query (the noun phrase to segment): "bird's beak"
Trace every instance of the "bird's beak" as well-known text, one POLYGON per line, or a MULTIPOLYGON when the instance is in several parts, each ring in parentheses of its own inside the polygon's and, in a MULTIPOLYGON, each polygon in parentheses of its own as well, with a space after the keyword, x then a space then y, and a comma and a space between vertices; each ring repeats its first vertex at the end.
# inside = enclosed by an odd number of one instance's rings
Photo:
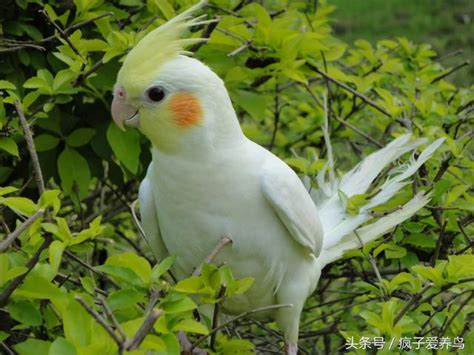
POLYGON ((138 108, 134 106, 129 104, 124 100, 118 97, 114 97, 111 108, 112 117, 115 123, 121 130, 125 130, 124 124, 128 126, 138 128, 140 123, 139 116, 139 112, 138 108))

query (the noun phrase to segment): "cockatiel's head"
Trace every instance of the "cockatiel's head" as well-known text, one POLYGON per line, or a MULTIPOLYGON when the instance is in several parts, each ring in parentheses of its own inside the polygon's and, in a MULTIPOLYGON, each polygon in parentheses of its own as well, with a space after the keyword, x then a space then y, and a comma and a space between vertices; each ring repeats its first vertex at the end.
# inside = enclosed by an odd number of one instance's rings
POLYGON ((204 5, 207 1, 202 1, 148 34, 128 53, 118 74, 112 106, 112 115, 116 124, 122 129, 126 126, 136 127, 149 138, 155 148, 171 153, 182 150, 199 149, 206 145, 215 148, 219 140, 240 136, 240 130, 228 95, 222 80, 210 69, 198 60, 188 57, 184 49, 188 45, 204 40, 200 38, 180 38, 189 27, 203 23, 202 16, 192 18, 193 13, 204 5))

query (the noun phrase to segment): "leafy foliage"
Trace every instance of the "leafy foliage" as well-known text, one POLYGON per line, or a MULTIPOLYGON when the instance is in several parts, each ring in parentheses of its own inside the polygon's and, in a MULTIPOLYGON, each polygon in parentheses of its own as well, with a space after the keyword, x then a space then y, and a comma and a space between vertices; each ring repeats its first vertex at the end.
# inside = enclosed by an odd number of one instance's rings
MULTIPOLYGON (((227 298, 243 293, 253 284, 251 279, 234 279, 229 267, 204 264, 201 273, 176 283, 169 272, 173 258, 155 261, 131 222, 130 207, 150 159, 147 141, 136 131, 121 132, 111 123, 109 109, 112 87, 123 56, 144 31, 151 30, 194 2, 186 0, 76 0, 72 1, 8 0, 2 2, 0 89, 0 230, 3 235, 0 262, 0 340, 2 347, 23 354, 110 354, 127 351, 175 354, 179 352, 178 332, 185 332, 191 341, 218 353, 251 353, 256 350, 280 351, 283 339, 273 325, 238 319, 227 324, 227 332, 220 332, 209 316, 196 317, 198 305, 216 308, 227 298), (24 114, 34 135, 34 145, 47 189, 43 192, 20 118, 24 114), (153 316, 156 321, 143 333, 142 329, 153 316)), ((215 0, 205 9, 211 17, 219 16, 219 23, 193 29, 210 38, 206 44, 194 46, 195 56, 211 66, 225 81, 247 136, 275 152, 299 173, 313 177, 326 163, 321 127, 325 113, 322 97, 327 96, 331 135, 338 164, 343 170, 400 134, 411 131, 415 137, 446 138, 446 143, 397 198, 372 213, 382 214, 399 206, 421 188, 433 190, 429 207, 382 239, 350 253, 324 271, 320 285, 303 314, 300 347, 311 353, 338 351, 346 336, 376 336, 395 337, 420 335, 465 336, 467 352, 474 352, 474 339, 468 331, 473 312, 474 258, 472 251, 472 138, 473 88, 456 87, 447 80, 450 69, 442 67, 429 44, 415 44, 404 38, 384 39, 373 45, 362 39, 349 46, 333 36, 328 16, 334 8, 324 2, 215 0)), ((348 211, 355 214, 367 196, 359 195, 347 201, 348 211)))

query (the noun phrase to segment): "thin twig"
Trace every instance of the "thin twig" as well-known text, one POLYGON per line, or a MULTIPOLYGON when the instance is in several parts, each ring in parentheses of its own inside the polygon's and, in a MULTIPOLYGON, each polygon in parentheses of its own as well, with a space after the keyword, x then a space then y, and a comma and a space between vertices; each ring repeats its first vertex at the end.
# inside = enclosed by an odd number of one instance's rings
POLYGON ((462 68, 469 65, 470 63, 470 61, 466 61, 462 63, 446 72, 435 78, 431 81, 431 84, 441 80, 449 75, 462 68))
POLYGON ((2 347, 6 352, 6 354, 10 355, 14 355, 17 354, 13 351, 2 341, 1 343, 0 341, 0 344, 2 347))
POLYGON ((45 211, 44 209, 41 209, 37 211, 31 216, 26 220, 3 240, 0 243, 0 253, 4 252, 19 235, 24 231, 35 221, 41 216, 43 215, 45 211))
POLYGON ((76 54, 82 58, 83 58, 82 54, 80 52, 71 41, 69 38, 68 33, 67 33, 57 24, 56 24, 54 20, 50 18, 47 12, 43 10, 38 11, 43 14, 50 24, 58 31, 60 35, 74 52, 76 54))
MULTIPOLYGON (((61 285, 66 282, 69 282, 77 286, 81 286, 81 282, 79 280, 71 278, 70 274, 66 275, 62 274, 63 273, 58 272, 55 278, 55 282, 56 281, 61 285)), ((108 292, 102 289, 96 287, 95 286, 94 291, 95 292, 106 297, 108 296, 108 292)))
MULTIPOLYGON (((388 301, 388 296, 384 287, 383 286, 383 280, 374 258, 370 252, 366 253, 365 253, 368 260, 372 267, 377 278, 379 283, 379 287, 382 293, 382 296, 385 301, 388 301)), ((354 234, 355 234, 360 243, 362 248, 363 248, 364 244, 357 231, 358 230, 354 230, 354 234)))
POLYGON ((268 149, 270 151, 272 151, 275 141, 278 129, 279 119, 280 119, 280 115, 281 109, 280 111, 279 96, 279 87, 277 82, 275 85, 275 89, 274 110, 274 125, 273 129, 270 143, 268 149))
MULTIPOLYGON (((215 21, 209 23, 204 30, 200 38, 204 38, 205 39, 210 38, 211 35, 219 23, 221 19, 220 17, 217 17, 215 21)), ((193 45, 190 49, 191 52, 196 52, 200 47, 206 43, 206 41, 202 41, 193 45)))
POLYGON ((161 314, 161 310, 157 309, 152 309, 151 311, 145 319, 133 338, 127 343, 126 347, 127 351, 136 350, 140 345, 148 334, 152 329, 155 323, 161 314))
POLYGON ((415 304, 420 300, 422 295, 432 287, 433 285, 432 283, 428 283, 418 292, 412 295, 410 299, 403 307, 399 312, 395 318, 394 321, 393 325, 397 324, 402 318, 407 311, 415 304))
POLYGON ((376 103, 364 95, 355 90, 346 84, 334 78, 322 71, 316 66, 310 63, 305 63, 309 68, 335 84, 340 87, 351 93, 364 101, 364 102, 373 107, 380 112, 388 117, 392 117, 386 110, 381 107, 376 103))
POLYGON ((29 273, 38 262, 41 254, 44 250, 48 248, 52 241, 52 238, 46 235, 43 242, 35 253, 32 257, 26 264, 27 271, 13 279, 4 289, 0 295, 0 307, 2 307, 7 303, 10 296, 13 292, 23 281, 29 273))
MULTIPOLYGON (((221 252, 224 247, 230 244, 232 244, 232 239, 226 236, 225 237, 221 239, 214 249, 211 252, 205 259, 203 264, 206 263, 211 263, 217 255, 221 252)), ((199 267, 194 270, 193 275, 193 276, 197 276, 200 275, 202 268, 202 263, 199 267)))
MULTIPOLYGON (((338 122, 351 129, 355 132, 367 139, 369 141, 381 148, 383 147, 383 144, 378 141, 369 135, 353 125, 343 119, 339 117, 334 113, 332 115, 338 122)), ((324 108, 325 106, 323 102, 312 92, 310 87, 308 86, 310 85, 303 85, 303 86, 310 95, 314 101, 322 107, 324 108)))
POLYGON ((459 307, 449 319, 444 326, 440 331, 439 335, 440 337, 444 335, 444 334, 449 328, 449 327, 454 320, 457 316, 468 303, 473 297, 474 295, 474 291, 472 291, 468 297, 459 305, 459 307))
POLYGON ((92 64, 91 68, 84 72, 79 75, 73 83, 72 86, 75 87, 76 87, 82 84, 83 83, 85 79, 98 70, 104 63, 102 59, 98 61, 93 65, 92 64))
MULTIPOLYGON (((130 211, 132 215, 132 219, 135 226, 139 232, 140 235, 144 240, 150 250, 154 250, 151 247, 150 243, 144 230, 139 219, 138 218, 136 212, 136 206, 138 202, 138 199, 137 199, 131 203, 130 207, 130 211)), ((152 256, 156 264, 157 261, 158 262, 154 253, 152 253, 152 256)))
POLYGON ((383 144, 376 140, 369 135, 350 123, 345 121, 339 117, 335 114, 333 116, 338 122, 354 131, 355 132, 362 136, 377 146, 381 148, 383 147, 383 144))
POLYGON ((107 316, 112 322, 116 331, 118 332, 121 338, 122 342, 126 341, 127 337, 123 329, 115 316, 109 306, 104 297, 100 296, 99 300, 103 307, 107 316))
MULTIPOLYGON (((66 28, 63 30, 65 34, 69 34, 75 30, 85 26, 100 19, 106 17, 111 16, 114 14, 112 12, 108 12, 96 16, 78 23, 66 28)), ((54 35, 49 36, 37 41, 31 40, 33 41, 29 41, 21 42, 23 44, 42 44, 53 40, 57 38, 57 34, 52 34, 54 35)))
POLYGON ((119 353, 124 347, 124 343, 117 335, 104 318, 100 315, 93 309, 78 295, 74 296, 74 297, 93 318, 104 328, 114 341, 117 345, 119 348, 119 353))
POLYGON ((114 281, 107 275, 94 269, 94 267, 90 265, 86 262, 81 259, 71 252, 65 249, 64 253, 67 257, 75 261, 93 273, 102 278, 106 280, 116 287, 119 288, 118 284, 114 281))
MULTIPOLYGON (((331 315, 338 313, 347 309, 350 309, 357 305, 359 305, 367 303, 373 301, 380 300, 380 297, 374 297, 376 298, 371 298, 361 301, 349 304, 341 307, 337 309, 330 312, 328 312, 308 321, 308 322, 304 323, 301 328, 304 328, 310 325, 319 320, 321 320, 331 315)), ((342 292, 338 291, 338 292, 343 293, 349 293, 347 292, 342 292)))
POLYGON ((25 134, 25 138, 30 156, 32 163, 38 188, 39 194, 42 195, 45 190, 45 186, 42 171, 39 162, 38 156, 36 152, 31 130, 20 104, 17 100, 14 104, 23 129, 25 134))
MULTIPOLYGON (((224 299, 224 297, 226 290, 226 286, 222 285, 218 295, 217 298, 219 301, 215 303, 212 321, 212 329, 217 328, 219 324, 219 312, 220 314, 221 305, 224 299)), ((214 346, 215 348, 216 333, 213 333, 210 338, 210 348, 214 351, 215 351, 214 346)))
POLYGON ((201 343, 211 336, 211 335, 242 318, 243 318, 254 313, 262 312, 272 310, 289 307, 293 307, 293 304, 279 304, 275 305, 272 305, 258 308, 248 311, 242 313, 234 317, 228 321, 223 323, 217 327, 212 329, 208 334, 201 337, 193 344, 193 348, 197 347, 201 343))

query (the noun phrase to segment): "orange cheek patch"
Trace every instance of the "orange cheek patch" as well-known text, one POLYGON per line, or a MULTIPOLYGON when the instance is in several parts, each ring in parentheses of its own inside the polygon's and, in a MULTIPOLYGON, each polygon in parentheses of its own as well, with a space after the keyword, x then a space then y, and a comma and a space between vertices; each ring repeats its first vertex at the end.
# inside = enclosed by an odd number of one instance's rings
POLYGON ((201 121, 203 112, 200 104, 198 99, 194 96, 188 93, 178 93, 171 98, 169 106, 170 110, 172 114, 173 120, 176 125, 183 128, 195 125, 201 121))

